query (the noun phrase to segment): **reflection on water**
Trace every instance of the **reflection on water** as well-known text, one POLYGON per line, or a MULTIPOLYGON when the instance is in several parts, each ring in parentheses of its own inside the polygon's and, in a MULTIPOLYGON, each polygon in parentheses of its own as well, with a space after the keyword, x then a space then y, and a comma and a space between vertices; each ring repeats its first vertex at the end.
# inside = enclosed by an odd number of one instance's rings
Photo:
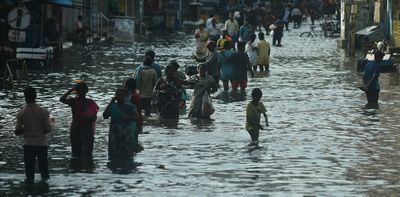
POLYGON ((80 172, 87 173, 93 173, 95 169, 95 167, 94 162, 92 158, 87 158, 73 157, 71 158, 70 159, 70 165, 71 173, 76 173, 80 172))
MULTIPOLYGON (((51 178, 48 190, 34 186, 32 193, 53 196, 80 196, 84 195, 107 196, 138 194, 144 196, 185 196, 193 194, 204 196, 241 196, 245 194, 251 196, 267 195, 274 196, 353 196, 365 195, 378 196, 395 196, 400 192, 399 163, 400 137, 398 132, 400 119, 400 82, 398 73, 386 73, 381 75, 382 89, 379 109, 363 109, 366 102, 364 93, 356 89, 361 83, 361 74, 356 71, 355 60, 344 57, 344 53, 336 48, 336 40, 324 39, 299 39, 297 34, 309 27, 286 32, 283 41, 284 47, 272 47, 270 72, 255 73, 255 78, 249 78, 247 93, 235 95, 222 91, 212 95, 216 111, 209 120, 188 119, 186 114, 182 114, 179 120, 163 120, 153 115, 145 120, 144 132, 139 138, 145 149, 136 155, 133 160, 109 161, 107 151, 109 120, 105 120, 100 116, 116 90, 141 61, 145 50, 152 49, 156 52, 156 61, 164 66, 171 60, 176 60, 181 65, 195 65, 190 56, 194 48, 194 38, 190 35, 177 34, 138 43, 133 46, 111 44, 91 45, 65 50, 60 68, 49 73, 32 72, 30 84, 38 89, 39 103, 50 110, 50 116, 54 118, 53 131, 49 138, 49 161, 51 178), (89 96, 98 103, 100 110, 97 121, 93 159, 89 161, 70 158, 69 129, 71 118, 70 109, 59 103, 58 98, 73 85, 73 79, 84 79, 89 85, 89 96), (251 90, 256 87, 261 88, 263 95, 262 101, 267 107, 270 126, 261 132, 259 145, 250 144, 250 139, 245 128, 245 107, 251 98, 251 90)), ((0 93, 0 196, 19 196, 28 194, 23 185, 24 171, 21 143, 22 139, 13 135, 15 115, 24 102, 22 91, 23 87, 18 87, 15 92, 0 93)))
POLYGON ((119 159, 114 159, 110 160, 107 164, 107 167, 115 174, 128 174, 132 172, 137 170, 138 163, 135 163, 133 159, 131 158, 117 158, 119 159))

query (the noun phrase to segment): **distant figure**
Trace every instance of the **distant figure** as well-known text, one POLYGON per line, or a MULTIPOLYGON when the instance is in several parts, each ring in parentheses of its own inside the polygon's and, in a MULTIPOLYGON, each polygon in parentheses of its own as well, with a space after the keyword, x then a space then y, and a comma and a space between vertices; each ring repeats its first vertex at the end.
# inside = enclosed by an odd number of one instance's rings
POLYGON ((206 46, 208 50, 206 58, 206 62, 204 62, 207 66, 207 73, 212 76, 217 84, 219 84, 220 76, 220 69, 219 54, 216 48, 215 42, 211 41, 208 41, 206 46))
POLYGON ((241 41, 245 43, 247 43, 249 40, 249 36, 253 33, 251 25, 249 24, 247 18, 244 19, 244 24, 240 27, 239 36, 239 41, 241 41))
POLYGON ((221 38, 217 40, 217 50, 221 50, 221 52, 224 48, 224 45, 226 41, 232 42, 232 38, 227 35, 227 31, 226 30, 222 30, 221 33, 221 38))
POLYGON ((385 55, 380 51, 379 50, 374 53, 374 61, 370 61, 366 64, 363 77, 363 86, 362 88, 365 92, 368 103, 366 104, 366 108, 377 108, 379 107, 378 103, 380 88, 379 80, 380 70, 380 63, 385 55))
POLYGON ((31 185, 34 181, 34 177, 36 158, 38 158, 38 165, 42 180, 46 180, 49 179, 48 161, 48 149, 47 134, 51 132, 51 127, 49 117, 49 112, 45 109, 38 105, 35 100, 37 96, 34 88, 27 86, 24 91, 24 94, 26 105, 18 112, 15 133, 17 135, 23 135, 24 140, 24 144, 23 148, 24 154, 25 172, 26 176, 25 183, 31 185))
POLYGON ((126 96, 126 91, 123 89, 117 89, 114 97, 113 97, 103 113, 103 118, 107 119, 111 117, 110 127, 108 139, 108 154, 110 160, 122 158, 129 158, 133 157, 138 143, 135 139, 136 134, 137 130, 137 111, 135 105, 125 102, 126 96))
POLYGON ((141 107, 145 112, 145 116, 150 116, 152 107, 151 105, 151 101, 153 96, 153 89, 157 81, 157 75, 155 70, 151 67, 154 59, 149 56, 145 56, 144 60, 143 61, 143 65, 142 65, 136 69, 135 76, 137 88, 140 95, 141 101, 141 107))
POLYGON ((255 45, 256 34, 251 34, 250 36, 250 40, 246 43, 245 50, 249 58, 250 63, 251 67, 252 65, 253 71, 257 69, 257 51, 258 51, 255 45))
POLYGON ((259 130, 263 130, 263 128, 260 123, 261 114, 263 114, 265 119, 265 122, 266 126, 269 126, 268 122, 268 118, 266 114, 266 109, 264 105, 260 100, 262 96, 262 91, 258 88, 254 88, 252 91, 251 95, 252 97, 252 101, 247 105, 246 112, 246 129, 248 132, 253 142, 258 142, 259 136, 259 130))
POLYGON ((154 88, 154 92, 157 98, 156 97, 157 102, 157 106, 160 117, 168 119, 175 119, 179 118, 179 103, 181 99, 181 85, 180 80, 177 75, 174 65, 170 63, 166 66, 165 71, 165 78, 159 79, 154 88))
POLYGON ((199 74, 195 75, 191 77, 190 81, 193 85, 194 90, 190 104, 189 113, 189 118, 194 118, 209 119, 212 113, 214 113, 214 109, 212 105, 212 100, 209 94, 217 91, 217 86, 213 78, 209 75, 207 75, 207 69, 205 64, 201 63, 198 67, 199 74))
POLYGON ((86 94, 88 93, 88 86, 84 82, 80 82, 73 87, 60 97, 61 102, 68 105, 72 110, 72 122, 70 128, 70 138, 72 153, 72 157, 84 157, 91 158, 92 156, 94 139, 96 119, 97 119, 97 113, 99 110, 99 108, 95 101, 89 98, 86 98, 86 94), (68 97, 74 91, 76 91, 77 97, 68 97))
MULTIPOLYGON (((181 96, 179 102, 179 108, 180 112, 184 112, 184 111, 186 108, 186 100, 190 99, 189 98, 188 94, 186 90, 183 86, 179 87, 178 86, 178 91, 179 91, 181 96)), ((174 60, 169 63, 174 67, 176 75, 179 80, 179 83, 182 83, 182 85, 188 85, 186 81, 186 75, 183 71, 179 70, 180 66, 177 61, 176 63, 174 60)))
POLYGON ((136 83, 135 79, 131 78, 129 78, 124 82, 123 86, 126 91, 126 98, 125 102, 128 103, 134 104, 137 110, 137 121, 136 119, 137 126, 137 130, 135 138, 135 141, 139 142, 138 137, 138 135, 142 133, 143 129, 143 118, 141 110, 141 105, 139 92, 138 94, 136 87, 136 83))
POLYGON ((145 56, 150 56, 152 58, 152 62, 151 67, 155 70, 157 75, 157 79, 161 78, 162 76, 161 66, 159 64, 155 63, 155 55, 156 55, 154 51, 153 50, 149 50, 145 52, 145 56))
POLYGON ((224 91, 228 91, 229 89, 229 82, 231 82, 232 78, 233 66, 231 61, 228 61, 228 60, 235 52, 232 48, 232 42, 228 41, 225 41, 224 46, 224 50, 220 52, 219 61, 220 63, 221 61, 221 79, 223 83, 224 91))
POLYGON ((220 31, 217 26, 216 23, 216 19, 214 18, 212 18, 211 23, 207 26, 206 27, 207 32, 208 30, 209 35, 209 39, 215 42, 217 42, 220 37, 220 31))
POLYGON ((283 36, 284 23, 281 21, 283 20, 277 19, 274 25, 272 26, 276 27, 272 30, 274 31, 273 36, 273 45, 276 46, 282 46, 281 44, 281 40, 283 36))
POLYGON ((83 17, 82 15, 78 15, 77 20, 75 22, 75 31, 79 36, 80 38, 84 38, 85 36, 85 30, 83 24, 83 17))
POLYGON ((254 32, 258 26, 258 31, 262 32, 261 26, 262 28, 263 19, 265 16, 266 9, 265 8, 265 3, 258 3, 258 6, 253 10, 254 14, 256 17, 256 27, 254 28, 254 32))
POLYGON ((235 44, 238 40, 238 34, 237 36, 239 29, 239 25, 237 20, 235 20, 233 11, 230 13, 229 14, 229 18, 225 23, 224 29, 227 31, 227 35, 231 37, 233 42, 232 48, 233 47, 234 49, 235 45, 235 44))
MULTIPOLYGON (((260 71, 264 71, 264 66, 266 71, 270 70, 269 69, 270 50, 270 44, 264 39, 264 35, 261 31, 258 35, 259 39, 259 41, 256 46, 258 50, 257 65, 259 66, 260 70, 260 71)), ((256 68, 253 69, 256 71, 256 68)))
POLYGON ((308 10, 308 14, 309 14, 312 25, 316 24, 315 23, 316 18, 317 20, 318 15, 317 11, 313 8, 311 8, 308 10))
POLYGON ((250 61, 248 56, 245 52, 245 42, 238 42, 238 51, 231 56, 230 61, 232 61, 233 66, 232 81, 232 89, 233 93, 237 93, 237 90, 240 85, 240 87, 241 93, 244 93, 247 86, 248 79, 247 76, 248 72, 252 73, 252 71, 250 61))
POLYGON ((286 30, 289 30, 289 25, 291 13, 291 9, 289 4, 288 4, 285 9, 284 12, 282 19, 283 22, 285 26, 286 30))
POLYGON ((291 15, 293 20, 294 26, 294 28, 300 28, 302 20, 302 15, 301 10, 297 7, 299 6, 295 6, 295 7, 292 11, 291 15))
POLYGON ((208 28, 208 27, 212 25, 212 20, 214 19, 214 15, 215 14, 211 13, 210 12, 209 17, 206 21, 205 26, 207 30, 208 28))
POLYGON ((209 36, 209 35, 206 29, 205 28, 204 23, 203 21, 199 24, 198 29, 195 30, 196 48, 195 57, 199 59, 203 59, 207 52, 206 44, 208 40, 209 36))

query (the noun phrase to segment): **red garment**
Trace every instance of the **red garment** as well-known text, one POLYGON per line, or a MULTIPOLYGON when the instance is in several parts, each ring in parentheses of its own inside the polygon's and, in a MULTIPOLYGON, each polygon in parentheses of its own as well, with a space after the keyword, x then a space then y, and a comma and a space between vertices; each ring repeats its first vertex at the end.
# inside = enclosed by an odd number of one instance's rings
POLYGON ((140 127, 143 127, 143 117, 141 112, 141 108, 140 95, 136 92, 138 91, 134 91, 134 93, 133 91, 131 95, 132 97, 132 103, 136 105, 138 116, 136 117, 138 117, 137 122, 140 127))
POLYGON ((97 113, 99 109, 98 105, 92 99, 84 98, 82 99, 77 97, 75 98, 68 98, 65 103, 70 106, 72 110, 72 121, 70 129, 70 135, 72 154, 74 156, 92 156, 94 138, 97 113))

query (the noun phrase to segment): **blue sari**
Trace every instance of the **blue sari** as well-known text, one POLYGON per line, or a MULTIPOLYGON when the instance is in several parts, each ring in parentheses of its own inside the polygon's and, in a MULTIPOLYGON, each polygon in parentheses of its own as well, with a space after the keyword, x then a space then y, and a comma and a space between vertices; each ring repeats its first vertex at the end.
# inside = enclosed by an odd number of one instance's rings
POLYGON ((134 154, 136 146, 138 142, 135 140, 136 132, 137 132, 136 121, 123 120, 124 115, 135 116, 137 117, 137 113, 136 106, 132 104, 127 103, 120 105, 114 103, 111 108, 111 119, 109 135, 108 149, 109 157, 111 158, 132 157, 134 154))

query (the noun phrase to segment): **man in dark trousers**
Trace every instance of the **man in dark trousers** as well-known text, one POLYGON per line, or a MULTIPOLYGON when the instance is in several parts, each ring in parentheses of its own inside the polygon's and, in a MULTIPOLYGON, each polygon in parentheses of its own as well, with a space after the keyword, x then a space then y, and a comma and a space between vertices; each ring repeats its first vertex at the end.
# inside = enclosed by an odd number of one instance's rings
POLYGON ((25 182, 29 185, 33 184, 35 168, 36 158, 38 158, 39 170, 43 181, 49 179, 48 161, 47 154, 48 156, 48 151, 47 134, 51 132, 51 127, 49 117, 49 112, 45 109, 37 104, 36 103, 36 90, 33 88, 28 86, 24 91, 24 93, 26 104, 19 112, 17 116, 17 120, 15 132, 16 135, 22 135, 24 139, 24 158, 26 179, 25 182))
POLYGON ((366 64, 363 77, 363 85, 364 85, 361 89, 365 91, 368 103, 366 104, 366 108, 379 108, 378 103, 380 88, 379 80, 378 80, 380 73, 380 63, 385 55, 379 50, 374 53, 374 61, 371 61, 366 64))

